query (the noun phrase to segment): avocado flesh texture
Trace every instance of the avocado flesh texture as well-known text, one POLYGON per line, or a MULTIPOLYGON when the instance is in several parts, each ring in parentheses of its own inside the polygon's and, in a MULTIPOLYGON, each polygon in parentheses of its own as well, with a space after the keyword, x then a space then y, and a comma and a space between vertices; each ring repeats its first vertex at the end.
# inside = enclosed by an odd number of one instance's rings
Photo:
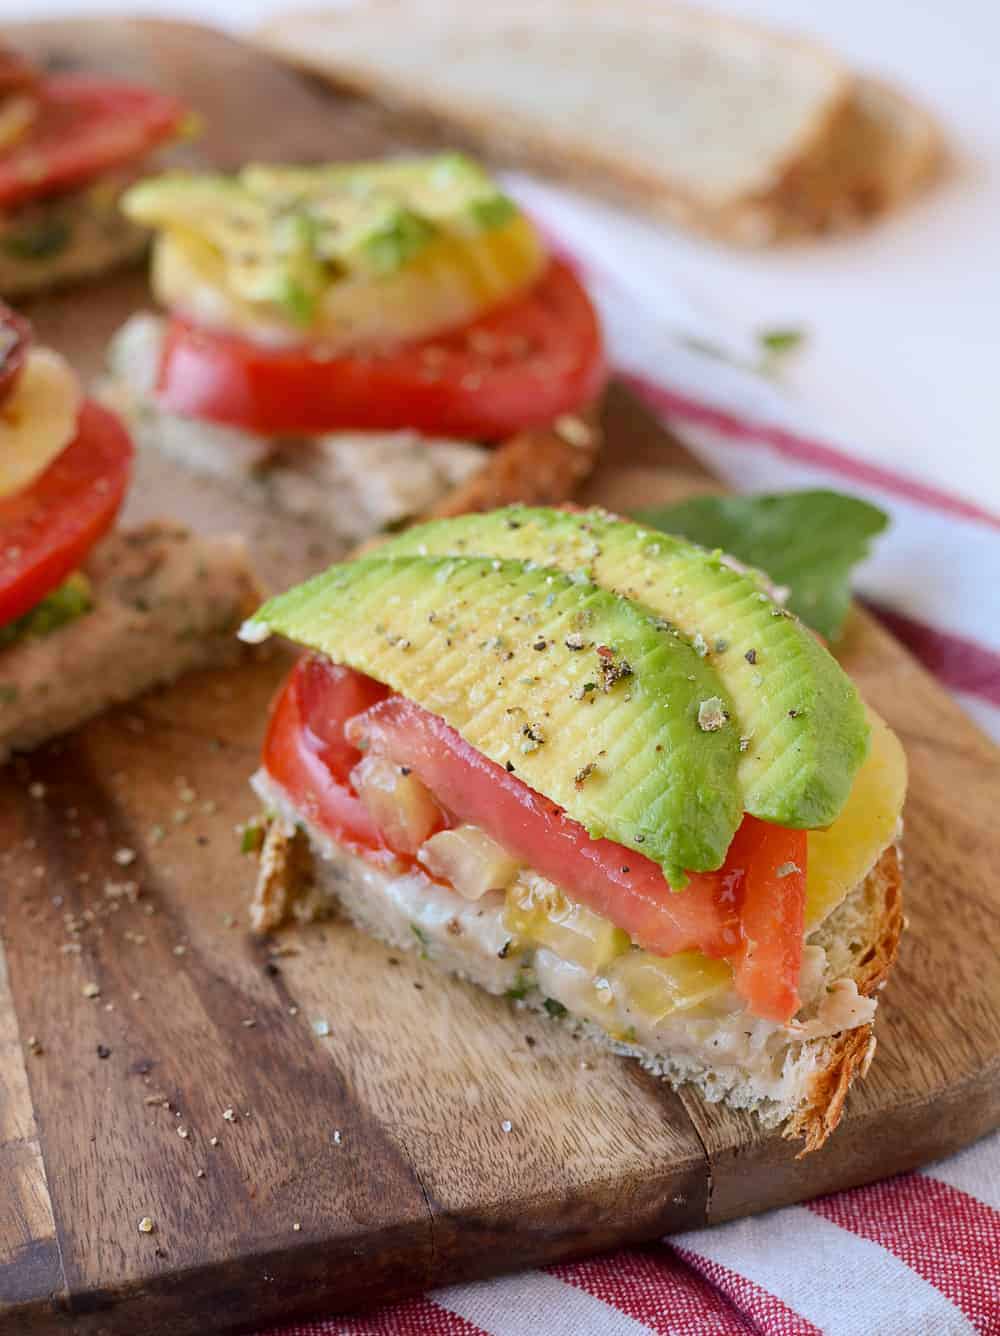
POLYGON ((328 285, 349 276, 381 278, 402 268, 449 230, 468 237, 506 222, 516 210, 477 165, 457 154, 400 163, 339 165, 334 167, 295 168, 248 166, 235 176, 172 173, 138 183, 124 196, 125 213, 137 223, 193 236, 224 259, 232 288, 246 301, 274 303, 301 325, 308 324, 328 285))
POLYGON ((339 565, 265 604, 251 621, 251 632, 274 631, 381 681, 451 724, 472 746, 560 806, 595 838, 607 837, 659 862, 672 886, 682 887, 686 872, 719 868, 742 816, 736 732, 729 723, 707 733, 698 724, 699 705, 709 698, 730 706, 713 670, 681 639, 662 630, 646 610, 583 580, 531 563, 463 558, 376 558, 339 565))
POLYGON ((733 569, 722 554, 598 511, 568 512, 546 508, 512 507, 490 513, 433 522, 413 528, 379 548, 379 555, 456 553, 533 559, 568 571, 583 570, 597 584, 646 606, 697 645, 726 688, 735 710, 732 721, 746 744, 738 763, 744 809, 759 818, 789 827, 810 829, 828 826, 839 815, 868 750, 869 731, 864 706, 853 683, 807 628, 768 597, 754 573, 733 569))

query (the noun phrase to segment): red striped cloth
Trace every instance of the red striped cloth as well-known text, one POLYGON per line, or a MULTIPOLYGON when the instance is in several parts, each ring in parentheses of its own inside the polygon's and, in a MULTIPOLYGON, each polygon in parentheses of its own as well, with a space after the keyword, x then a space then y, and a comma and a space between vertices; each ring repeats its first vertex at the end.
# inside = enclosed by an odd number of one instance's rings
MULTIPOLYGON (((937 1166, 805 1204, 592 1259, 441 1290, 367 1315, 288 1327, 267 1336, 556 1336, 814 1336, 1000 1336, 1000 1133, 937 1166)), ((655 312, 608 274, 605 254, 575 253, 598 302, 619 372, 716 472, 740 488, 773 489, 826 485, 868 496, 891 512, 894 526, 860 576, 861 593, 886 624, 956 695, 987 731, 1000 741, 1000 618, 983 618, 983 609, 997 609, 1000 586, 1000 515, 866 460, 802 420, 771 382, 703 354, 677 335, 689 310, 674 294, 657 291, 655 312)), ((562 236, 573 206, 546 191, 543 224, 562 236)))

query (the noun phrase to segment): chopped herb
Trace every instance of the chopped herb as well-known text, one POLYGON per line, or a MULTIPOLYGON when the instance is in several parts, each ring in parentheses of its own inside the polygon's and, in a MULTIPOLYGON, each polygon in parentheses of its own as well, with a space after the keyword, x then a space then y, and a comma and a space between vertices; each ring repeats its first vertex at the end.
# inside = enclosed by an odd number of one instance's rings
POLYGON ((55 256, 65 249, 71 238, 71 228, 65 218, 48 216, 4 237, 2 244, 4 250, 18 260, 46 260, 55 256))
POLYGON ((758 335, 758 342, 765 354, 772 358, 776 355, 780 356, 798 348, 804 343, 806 336, 804 329, 787 327, 762 330, 758 335))
POLYGON ((567 1008, 557 1000, 552 998, 546 998, 543 1004, 545 1009, 550 1016, 554 1018, 564 1018, 568 1013, 567 1008))
POLYGON ((265 834, 263 826, 258 821, 250 821, 242 828, 240 847, 241 853, 245 855, 259 852, 264 842, 265 834))

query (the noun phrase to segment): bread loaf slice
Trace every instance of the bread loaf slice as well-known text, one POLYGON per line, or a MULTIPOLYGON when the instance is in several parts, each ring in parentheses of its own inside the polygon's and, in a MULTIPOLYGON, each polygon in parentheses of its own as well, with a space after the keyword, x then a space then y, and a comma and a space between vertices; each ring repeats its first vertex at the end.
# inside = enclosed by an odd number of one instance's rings
POLYGON ((286 793, 261 769, 252 784, 271 816, 262 851, 251 923, 256 932, 270 932, 287 920, 308 921, 336 904, 359 929, 400 951, 419 948, 442 968, 498 996, 516 996, 518 1005, 565 1015, 565 1023, 589 1039, 639 1063, 673 1085, 691 1084, 706 1098, 753 1111, 766 1126, 781 1127, 785 1136, 804 1141, 803 1153, 820 1148, 838 1124, 851 1081, 865 1073, 875 1046, 873 1026, 877 995, 893 963, 902 927, 900 858, 891 844, 835 910, 807 935, 803 974, 803 1007, 796 1020, 784 1026, 748 1017, 740 1001, 728 996, 704 1014, 683 1011, 659 1021, 654 1032, 618 1040, 574 1005, 577 968, 542 947, 528 961, 510 948, 500 891, 471 902, 417 869, 400 871, 379 867, 342 849, 295 807, 286 793))
POLYGON ((154 522, 131 529, 116 530, 94 549, 83 568, 92 588, 93 608, 40 638, 20 640, 0 651, 0 765, 14 751, 28 750, 75 727, 112 706, 132 699, 154 686, 169 683, 188 671, 233 660, 241 651, 234 634, 242 619, 258 605, 259 597, 243 541, 236 537, 201 537, 178 525, 154 522))
POLYGON ((659 1, 556 0, 542 7, 514 0, 474 7, 457 0, 362 0, 348 9, 285 14, 260 29, 259 40, 272 51, 348 89, 407 112, 407 131, 461 137, 503 159, 534 165, 586 186, 598 188, 719 239, 752 245, 840 228, 890 208, 930 175, 941 154, 937 131, 929 117, 885 85, 854 77, 844 64, 819 44, 659 1))

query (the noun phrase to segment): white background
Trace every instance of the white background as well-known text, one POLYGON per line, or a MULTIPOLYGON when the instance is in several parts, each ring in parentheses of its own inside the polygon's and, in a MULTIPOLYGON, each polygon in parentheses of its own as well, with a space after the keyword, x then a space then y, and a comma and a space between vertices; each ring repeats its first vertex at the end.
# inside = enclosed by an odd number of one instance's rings
MULTIPOLYGON (((722 0, 714 7, 735 14, 759 16, 823 38, 859 66, 893 78, 935 111, 947 130, 954 159, 946 181, 911 209, 859 236, 765 254, 730 252, 647 227, 640 253, 650 281, 681 285, 722 328, 736 332, 779 325, 805 328, 809 340, 784 373, 790 392, 811 405, 815 422, 871 459, 966 495, 1000 511, 1000 191, 1000 2, 994 0, 722 0)), ((242 28, 281 8, 281 4, 182 0, 158 5, 103 4, 101 11, 172 13, 242 28)), ((86 3, 0 0, 0 20, 94 12, 86 3)))

